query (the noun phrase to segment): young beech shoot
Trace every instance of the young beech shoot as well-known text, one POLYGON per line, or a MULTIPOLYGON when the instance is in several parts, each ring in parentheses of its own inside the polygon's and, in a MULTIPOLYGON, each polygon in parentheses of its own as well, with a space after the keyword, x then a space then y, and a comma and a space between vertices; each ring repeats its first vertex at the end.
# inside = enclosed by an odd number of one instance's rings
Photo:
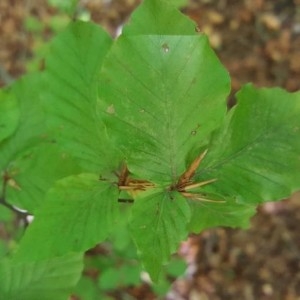
POLYGON ((228 111, 226 103, 230 90, 230 79, 228 73, 211 48, 207 37, 196 29, 195 24, 168 1, 158 0, 145 0, 133 13, 121 36, 114 40, 99 26, 91 22, 72 21, 68 27, 54 38, 45 59, 45 69, 39 74, 26 76, 0 95, 0 116, 6 116, 0 123, 0 137, 1 203, 22 209, 34 216, 34 221, 28 227, 18 246, 8 258, 3 259, 0 270, 0 296, 4 299, 66 299, 79 278, 82 270, 82 255, 89 249, 109 238, 117 227, 128 228, 142 264, 154 282, 160 281, 163 269, 181 242, 191 233, 198 233, 207 228, 222 226, 246 228, 258 204, 288 197, 300 188, 300 92, 290 93, 279 88, 256 88, 248 83, 236 94, 237 104, 228 111))

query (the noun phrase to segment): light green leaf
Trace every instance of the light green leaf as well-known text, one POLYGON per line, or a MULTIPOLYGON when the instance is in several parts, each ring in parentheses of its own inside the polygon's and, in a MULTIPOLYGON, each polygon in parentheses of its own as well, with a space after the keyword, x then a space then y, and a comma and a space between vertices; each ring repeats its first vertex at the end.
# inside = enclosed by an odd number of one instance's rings
POLYGON ((166 270, 167 275, 169 275, 173 277, 178 277, 183 275, 187 268, 187 262, 181 257, 176 259, 171 260, 169 264, 167 265, 166 270))
POLYGON ((166 1, 170 3, 170 4, 175 6, 176 7, 180 8, 188 5, 189 0, 168 0, 166 1))
POLYGON ((153 36, 132 36, 120 38, 111 50, 103 66, 99 92, 100 96, 99 107, 111 138, 114 139, 115 147, 122 149, 127 157, 129 168, 133 173, 149 180, 174 182, 186 168, 185 161, 190 150, 199 148, 207 143, 207 136, 222 123, 226 110, 226 103, 225 98, 229 91, 229 79, 227 73, 211 49, 206 36, 153 36))
POLYGON ((0 170, 6 169, 10 163, 14 160, 17 155, 41 142, 45 142, 48 137, 45 122, 45 116, 39 95, 40 89, 40 74, 31 74, 31 75, 24 77, 16 82, 11 88, 11 90, 18 100, 20 108, 20 115, 18 125, 13 134, 10 138, 5 140, 0 143, 0 170))
POLYGON ((57 8, 63 12, 64 12, 70 15, 74 14, 75 10, 79 0, 48 0, 48 3, 52 6, 56 7, 57 8))
POLYGON ((189 221, 191 212, 187 201, 178 193, 160 189, 153 189, 139 195, 136 200, 133 207, 132 216, 130 223, 130 229, 134 240, 140 253, 143 264, 153 280, 157 281, 160 277, 163 265, 169 261, 170 255, 178 249, 179 243, 187 237, 187 233, 186 226, 189 221))
POLYGON ((55 181, 62 178, 79 172, 79 169, 74 162, 70 155, 65 153, 58 148, 56 144, 45 144, 45 143, 30 149, 18 156, 16 158, 8 167, 6 176, 10 177, 7 183, 5 198, 6 196, 6 201, 33 214, 44 201, 45 195, 49 188, 53 185, 55 181))
POLYGON ((49 191, 45 204, 37 212, 34 221, 30 226, 21 242, 19 250, 16 254, 16 259, 39 259, 52 257, 64 254, 71 251, 79 252, 87 250, 105 239, 113 228, 118 219, 119 210, 118 201, 118 189, 116 185, 105 181, 101 181, 96 175, 86 174, 81 174, 65 178, 57 182, 53 189, 49 191))
POLYGON ((95 109, 97 98, 97 81, 102 61, 110 47, 112 40, 101 28, 94 24, 81 22, 74 22, 67 29, 56 37, 51 46, 51 52, 46 61, 46 68, 44 76, 44 82, 45 86, 44 95, 45 104, 49 113, 48 118, 49 127, 57 130, 56 138, 57 142, 61 145, 76 158, 84 169, 89 172, 104 172, 104 169, 112 170, 111 166, 116 161, 111 158, 112 152, 109 147, 106 138, 106 134, 102 125, 95 115, 95 109))
POLYGON ((99 300, 100 296, 101 295, 95 282, 91 277, 86 276, 82 276, 79 281, 72 294, 75 295, 80 299, 89 300, 99 300))
POLYGON ((222 127, 214 136, 207 155, 204 159, 196 176, 196 181, 213 178, 218 179, 204 190, 216 193, 233 198, 236 203, 256 203, 281 199, 287 197, 293 192, 300 188, 300 92, 291 94, 279 88, 267 89, 255 89, 252 85, 247 85, 237 94, 238 104, 229 113, 222 127))
POLYGON ((7 260, 2 261, 0 265, 0 291, 1 299, 18 300, 66 300, 70 294, 80 277, 83 266, 82 258, 82 254, 69 254, 64 256, 42 261, 23 263, 17 263, 7 260))
MULTIPOLYGON (((14 165, 16 159, 22 155, 31 148, 36 146, 38 144, 45 143, 49 144, 51 138, 46 129, 45 116, 39 95, 40 87, 40 74, 33 74, 22 78, 15 83, 11 88, 11 95, 18 101, 19 118, 17 126, 10 136, 1 142, 0 143, 0 172, 2 175, 0 178, 0 185, 3 189, 2 193, 5 194, 7 183, 17 189, 17 185, 12 178, 8 181, 8 177, 12 177, 16 175, 9 172, 14 165)), ((35 204, 36 199, 24 199, 31 209, 35 204)), ((29 172, 26 176, 30 176, 29 172)))
MULTIPOLYGON (((213 202, 194 200, 189 201, 192 213, 191 220, 188 227, 188 230, 195 233, 198 233, 205 229, 210 228, 221 226, 236 228, 248 228, 250 224, 250 219, 256 212, 256 205, 252 204, 242 204, 236 203, 236 201, 229 198, 221 200, 213 202)), ((207 194, 206 197, 210 197, 207 194)))
POLYGON ((14 215, 12 211, 7 208, 3 206, 0 206, 0 222, 5 223, 7 223, 13 221, 14 215))
MULTIPOLYGON (((42 89, 41 87, 40 74, 32 74, 17 81, 11 88, 10 92, 19 105, 19 121, 16 128, 11 136, 0 143, 0 170, 5 176, 1 176, 0 181, 5 180, 5 193, 6 201, 21 208, 34 212, 34 211, 44 199, 44 195, 49 187, 58 179, 78 171, 78 167, 73 163, 69 155, 62 156, 63 153, 54 145, 45 123, 45 115, 39 93, 42 89)), ((1 185, 4 186, 3 181, 1 185)))
POLYGON ((130 286, 136 286, 141 283, 141 268, 139 265, 133 264, 131 265, 124 265, 120 267, 117 267, 104 269, 99 278, 98 284, 101 289, 104 290, 113 290, 117 289, 121 287, 130 286))
POLYGON ((20 113, 20 109, 18 100, 14 94, 12 93, 11 89, 7 89, 5 90, 0 90, 0 142, 14 133, 14 132, 17 127, 19 121, 20 113))
POLYGON ((166 1, 162 0, 144 0, 140 6, 134 11, 128 24, 124 27, 123 32, 124 35, 174 35, 189 35, 196 34, 195 29, 195 23, 190 19, 184 15, 180 13, 178 9, 175 6, 184 1, 180 0, 170 0, 166 1))

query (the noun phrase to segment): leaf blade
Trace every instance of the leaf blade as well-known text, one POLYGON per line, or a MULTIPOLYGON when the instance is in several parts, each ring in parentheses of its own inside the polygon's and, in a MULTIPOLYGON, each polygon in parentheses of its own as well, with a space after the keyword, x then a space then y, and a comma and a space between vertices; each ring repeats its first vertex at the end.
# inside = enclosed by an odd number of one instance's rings
POLYGON ((41 83, 39 74, 35 73, 24 77, 19 80, 11 87, 11 91, 18 100, 20 108, 20 116, 18 124, 13 134, 7 139, 0 143, 1 154, 0 167, 2 170, 7 168, 9 164, 17 155, 38 144, 44 142, 49 142, 49 136, 47 128, 46 130, 45 116, 39 93, 40 85, 41 83))
POLYGON ((18 100, 10 89, 2 89, 4 90, 0 90, 0 142, 1 142, 12 134, 15 130, 17 128, 20 116, 20 109, 18 100))
POLYGON ((81 272, 83 268, 82 255, 80 254, 69 254, 62 257, 58 257, 53 259, 35 262, 27 262, 15 263, 11 260, 5 260, 1 262, 0 275, 0 295, 6 299, 16 300, 20 299, 25 300, 37 300, 41 299, 50 300, 54 299, 61 300, 66 299, 70 294, 80 277, 81 272))
POLYGON ((110 159, 112 155, 111 149, 109 150, 108 140, 106 136, 105 130, 100 120, 95 116, 95 109, 97 98, 97 81, 101 65, 104 58, 112 43, 112 41, 108 34, 95 24, 83 22, 74 22, 53 41, 50 54, 46 61, 46 68, 44 75, 45 94, 44 99, 48 114, 48 126, 52 129, 56 130, 56 139, 60 145, 75 157, 86 172, 93 172, 98 173, 104 169, 112 169, 109 164, 113 164, 114 160, 110 159), (107 157, 106 162, 103 162, 103 156, 107 157))
POLYGON ((189 221, 191 212, 185 199, 179 193, 173 192, 169 192, 165 190, 153 189, 155 190, 143 193, 137 198, 132 210, 132 214, 130 224, 130 230, 138 249, 143 263, 146 269, 150 274, 151 278, 155 281, 159 280, 160 274, 163 264, 169 261, 170 255, 176 251, 181 241, 186 238, 187 234, 186 226, 189 221))
POLYGON ((31 148, 17 156, 14 159, 6 170, 6 177, 10 179, 6 183, 5 195, 6 201, 19 208, 24 209, 34 214, 37 209, 41 206, 45 199, 46 193, 55 182, 56 181, 72 174, 80 173, 79 167, 75 164, 74 159, 64 152, 55 144, 42 144, 31 148))
POLYGON ((175 181, 185 168, 185 159, 191 148, 199 148, 205 144, 207 135, 221 123, 226 110, 225 98, 229 90, 229 77, 210 48, 207 39, 203 36, 131 36, 121 38, 114 46, 108 56, 102 69, 99 108, 110 135, 124 152, 127 159, 130 171, 150 180, 175 181), (114 78, 123 78, 115 81, 114 78), (210 73, 213 68, 214 72, 210 73))
POLYGON ((199 233, 204 230, 210 228, 221 226, 229 227, 234 228, 248 228, 250 224, 250 219, 256 212, 256 204, 244 204, 236 203, 235 199, 226 198, 223 202, 216 200, 215 202, 211 202, 192 200, 188 202, 191 208, 192 214, 190 222, 188 228, 191 232, 195 233, 199 233))
MULTIPOLYGON (((175 7, 176 3, 171 3, 175 1, 171 1, 170 0, 168 4, 167 1, 155 0, 145 0, 140 5, 133 13, 130 20, 128 24, 124 27, 123 32, 124 35, 189 35, 196 34, 195 29, 195 23, 188 18, 184 15, 175 7)), ((180 4, 184 3, 180 0, 180 4)))
POLYGON ((118 219, 119 210, 118 201, 117 202, 119 192, 116 185, 104 181, 100 181, 98 176, 91 174, 81 174, 68 177, 58 181, 54 188, 49 191, 46 202, 36 214, 34 222, 30 226, 25 235, 21 241, 19 249, 14 258, 19 260, 24 258, 34 260, 47 258, 62 255, 71 251, 78 252, 85 251, 107 238, 107 236, 118 219))
POLYGON ((279 200, 288 196, 299 188, 300 176, 298 171, 300 167, 299 153, 300 149, 299 137, 300 93, 291 94, 279 88, 269 89, 256 89, 250 85, 246 85, 238 94, 238 104, 229 114, 221 129, 212 140, 211 149, 203 161, 203 163, 196 176, 197 180, 201 180, 205 177, 213 177, 219 179, 206 190, 234 197, 239 203, 258 203, 266 201, 279 200))

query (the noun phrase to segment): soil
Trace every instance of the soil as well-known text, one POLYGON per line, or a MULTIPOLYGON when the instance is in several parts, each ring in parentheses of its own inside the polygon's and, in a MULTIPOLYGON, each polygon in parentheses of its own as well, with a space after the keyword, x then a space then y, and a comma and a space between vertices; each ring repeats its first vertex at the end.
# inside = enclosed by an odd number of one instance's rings
MULTIPOLYGON (((300 300, 300 194, 296 194, 289 199, 276 203, 269 203, 259 207, 257 214, 252 220, 251 227, 247 230, 220 228, 205 231, 199 235, 192 236, 181 246, 181 253, 190 264, 185 278, 177 280, 166 299, 217 300, 235 299, 252 300, 300 300)), ((230 73, 232 80, 232 95, 230 99, 230 106, 234 103, 234 93, 245 83, 252 82, 257 86, 280 86, 290 91, 300 90, 300 0, 190 0, 188 6, 181 10, 191 17, 198 25, 199 30, 208 34, 211 44, 230 73)), ((34 44, 34 36, 24 28, 24 20, 29 16, 34 16, 47 23, 51 17, 56 14, 56 10, 48 6, 44 0, 29 1, 19 0, 0 0, 0 86, 9 83, 25 72, 26 64, 33 54, 34 44)), ((82 0, 82 4, 91 14, 92 19, 102 25, 114 36, 117 29, 127 18, 139 1, 135 0, 95 1, 82 0)), ((145 287, 133 289, 131 293, 138 299, 155 299, 153 295, 145 287)), ((46 41, 51 35, 51 30, 46 27, 42 33, 46 41)))

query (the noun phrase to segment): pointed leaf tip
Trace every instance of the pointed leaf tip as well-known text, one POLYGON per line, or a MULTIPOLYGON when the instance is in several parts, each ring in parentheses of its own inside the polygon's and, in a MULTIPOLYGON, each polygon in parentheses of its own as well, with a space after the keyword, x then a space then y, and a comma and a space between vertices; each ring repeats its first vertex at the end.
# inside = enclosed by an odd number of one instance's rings
POLYGON ((163 266, 169 261, 170 255, 178 249, 179 243, 187 237, 187 232, 186 227, 189 221, 191 213, 190 209, 185 199, 178 192, 168 192, 164 190, 153 189, 139 195, 134 203, 130 225, 130 230, 141 256, 142 262, 146 270, 150 275, 153 281, 158 281, 160 277, 163 266))
POLYGON ((230 82, 228 73, 220 63, 215 54, 210 47, 206 37, 202 36, 165 36, 157 35, 145 36, 124 36, 114 44, 103 65, 100 81, 99 95, 102 100, 98 102, 100 115, 106 125, 107 131, 115 143, 115 148, 120 149, 124 152, 130 170, 141 178, 145 178, 150 181, 165 181, 174 183, 186 168, 186 157, 192 149, 199 149, 206 145, 209 134, 221 124, 226 113, 226 97, 230 89, 230 82), (114 80, 121 77, 123 80, 114 80))
POLYGON ((156 0, 145 0, 140 5, 133 13, 128 23, 123 30, 123 35, 127 36, 130 35, 195 35, 195 23, 190 19, 186 16, 181 13, 173 4, 172 6, 172 1, 156 0))

